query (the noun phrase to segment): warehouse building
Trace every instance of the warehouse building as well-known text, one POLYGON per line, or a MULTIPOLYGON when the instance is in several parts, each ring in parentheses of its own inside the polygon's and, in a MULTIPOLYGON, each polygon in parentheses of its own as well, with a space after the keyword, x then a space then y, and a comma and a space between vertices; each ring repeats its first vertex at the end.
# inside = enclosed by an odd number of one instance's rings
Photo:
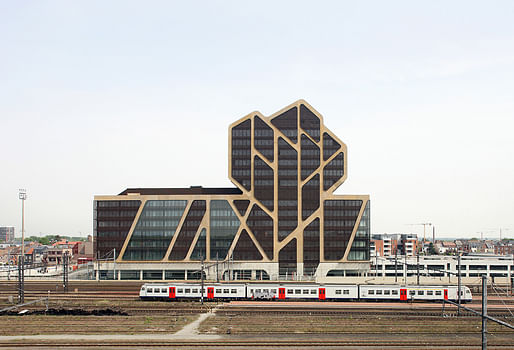
POLYGON ((333 193, 347 178, 347 146, 324 125, 322 116, 302 99, 267 117, 255 111, 229 126, 229 177, 235 188, 129 188, 117 195, 100 195, 94 197, 94 248, 98 278, 135 279, 199 279, 202 263, 205 276, 209 279, 258 279, 309 280, 325 276, 332 270, 342 271, 343 275, 354 276, 364 274, 369 268, 370 214, 368 195, 337 195, 333 193))

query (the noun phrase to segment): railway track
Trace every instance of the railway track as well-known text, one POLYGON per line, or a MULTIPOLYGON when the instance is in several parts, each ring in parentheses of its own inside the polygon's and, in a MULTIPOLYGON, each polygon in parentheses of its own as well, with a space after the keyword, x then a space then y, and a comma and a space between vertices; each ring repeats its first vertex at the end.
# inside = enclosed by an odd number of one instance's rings
MULTIPOLYGON (((284 341, 229 341, 225 340, 217 341, 150 341, 146 342, 140 341, 124 341, 120 340, 114 343, 110 343, 103 341, 81 342, 79 347, 75 341, 63 342, 44 342, 40 341, 28 342, 16 342, 16 347, 37 348, 63 348, 70 349, 93 348, 128 349, 134 349, 143 348, 147 349, 158 348, 177 348, 218 349, 246 349, 250 348, 263 349, 327 349, 331 348, 338 349, 399 349, 414 348, 418 349, 422 348, 437 349, 479 349, 480 347, 476 341, 459 341, 458 344, 448 341, 431 343, 430 345, 424 346, 417 341, 408 341, 397 339, 389 343, 382 341, 347 341, 343 342, 339 341, 294 341, 290 340, 284 341)), ((504 343, 496 342, 489 344, 489 347, 497 349, 512 349, 512 344, 507 341, 504 343)), ((0 348, 12 348, 14 343, 0 343, 0 348)))

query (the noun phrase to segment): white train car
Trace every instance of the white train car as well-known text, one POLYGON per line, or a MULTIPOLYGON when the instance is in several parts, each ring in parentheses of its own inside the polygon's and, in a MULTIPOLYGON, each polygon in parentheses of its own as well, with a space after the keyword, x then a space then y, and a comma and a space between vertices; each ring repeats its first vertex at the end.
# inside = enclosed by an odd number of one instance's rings
MULTIPOLYGON (((201 283, 182 283, 160 284, 153 283, 149 284, 145 284, 140 288, 140 299, 165 300, 183 300, 188 299, 197 300, 202 297, 201 283)), ((206 299, 241 299, 246 298, 246 284, 231 284, 205 283, 204 285, 203 296, 206 299)))
POLYGON ((334 300, 356 300, 359 298, 358 289, 358 285, 337 285, 323 285, 319 287, 320 291, 323 287, 325 289, 324 294, 325 292, 325 299, 334 300))
MULTIPOLYGON (((403 301, 426 300, 452 300, 454 301, 458 299, 457 291, 458 287, 456 286, 436 286, 414 285, 407 286, 393 285, 359 285, 359 299, 364 300, 396 300, 403 301)), ((472 300, 472 295, 470 289, 465 286, 461 286, 461 302, 467 302, 472 300)))

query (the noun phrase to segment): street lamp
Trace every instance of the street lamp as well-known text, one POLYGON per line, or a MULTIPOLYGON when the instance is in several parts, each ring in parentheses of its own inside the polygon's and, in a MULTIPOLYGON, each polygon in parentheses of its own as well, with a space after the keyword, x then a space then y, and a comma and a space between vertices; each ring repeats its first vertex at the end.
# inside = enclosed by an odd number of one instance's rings
POLYGON ((26 189, 19 189, 19 198, 22 202, 22 233, 21 250, 21 254, 23 260, 24 258, 24 236, 25 232, 24 223, 24 202, 27 198, 27 196, 26 189))

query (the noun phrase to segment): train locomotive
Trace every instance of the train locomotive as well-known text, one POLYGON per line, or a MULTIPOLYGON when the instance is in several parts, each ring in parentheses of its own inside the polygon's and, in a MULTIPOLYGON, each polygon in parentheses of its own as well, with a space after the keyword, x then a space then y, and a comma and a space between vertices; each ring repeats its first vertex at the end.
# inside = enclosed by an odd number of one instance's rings
MULTIPOLYGON (((363 284, 328 284, 272 283, 204 283, 203 298, 207 300, 267 300, 344 301, 433 301, 451 300, 455 302, 458 298, 458 286, 442 285, 385 285, 363 284)), ((165 301, 198 300, 202 298, 201 283, 147 283, 141 286, 139 295, 141 300, 161 300, 165 301)), ((469 288, 461 285, 461 302, 472 302, 472 294, 469 288)))

